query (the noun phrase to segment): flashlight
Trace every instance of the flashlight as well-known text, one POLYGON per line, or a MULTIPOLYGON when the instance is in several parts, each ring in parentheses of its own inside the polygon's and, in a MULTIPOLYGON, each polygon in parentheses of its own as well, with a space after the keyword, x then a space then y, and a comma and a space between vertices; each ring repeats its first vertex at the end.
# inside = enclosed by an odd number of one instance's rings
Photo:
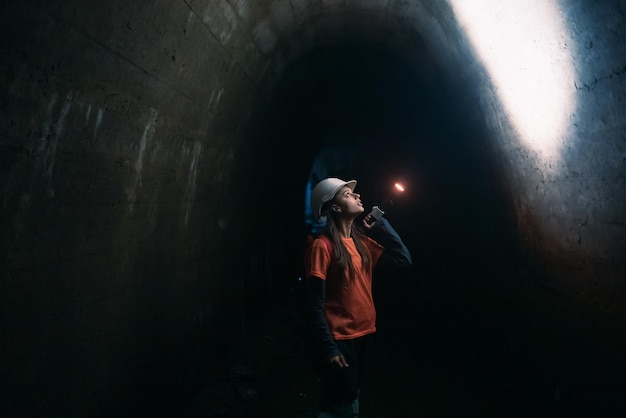
MULTIPOLYGON (((401 193, 405 191, 404 186, 400 183, 395 183, 391 190, 383 200, 383 203, 389 202, 392 206, 393 202, 390 197, 395 193, 401 193)), ((385 212, 378 206, 373 206, 370 214, 373 218, 370 223, 372 223, 379 219, 383 216, 385 212)))

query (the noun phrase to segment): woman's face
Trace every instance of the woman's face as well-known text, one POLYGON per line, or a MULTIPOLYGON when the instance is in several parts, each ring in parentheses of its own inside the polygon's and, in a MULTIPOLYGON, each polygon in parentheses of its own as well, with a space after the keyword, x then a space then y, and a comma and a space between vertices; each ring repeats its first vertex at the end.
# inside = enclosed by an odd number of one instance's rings
POLYGON ((335 204, 339 207, 341 215, 353 218, 364 212, 364 208, 360 198, 359 194, 353 192, 348 186, 344 186, 335 196, 335 204))

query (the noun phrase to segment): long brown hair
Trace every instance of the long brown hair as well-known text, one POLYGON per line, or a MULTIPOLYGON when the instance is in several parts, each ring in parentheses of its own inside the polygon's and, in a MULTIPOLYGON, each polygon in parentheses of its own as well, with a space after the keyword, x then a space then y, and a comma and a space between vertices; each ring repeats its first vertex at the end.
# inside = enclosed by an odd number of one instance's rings
MULTIPOLYGON (((342 273, 338 275, 342 281, 346 279, 350 281, 354 279, 355 271, 355 266, 353 265, 352 258, 344 245, 339 231, 338 222, 339 215, 329 210, 326 211, 327 219, 327 228, 326 233, 331 240, 333 252, 332 257, 332 268, 336 268, 340 272, 348 271, 348 277, 344 277, 342 273)), ((350 235, 361 258, 363 268, 369 270, 371 266, 371 257, 364 241, 364 234, 356 225, 352 225, 350 235)))

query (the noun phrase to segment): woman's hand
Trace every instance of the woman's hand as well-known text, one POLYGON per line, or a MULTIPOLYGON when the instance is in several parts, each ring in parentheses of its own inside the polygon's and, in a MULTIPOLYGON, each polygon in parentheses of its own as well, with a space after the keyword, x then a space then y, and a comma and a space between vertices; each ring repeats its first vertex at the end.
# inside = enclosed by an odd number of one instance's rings
POLYGON ((349 366, 343 355, 339 355, 333 357, 329 360, 331 364, 335 364, 339 366, 341 368, 347 367, 349 366))
POLYGON ((370 230, 373 226, 377 219, 370 213, 364 217, 362 221, 362 225, 365 230, 370 230))

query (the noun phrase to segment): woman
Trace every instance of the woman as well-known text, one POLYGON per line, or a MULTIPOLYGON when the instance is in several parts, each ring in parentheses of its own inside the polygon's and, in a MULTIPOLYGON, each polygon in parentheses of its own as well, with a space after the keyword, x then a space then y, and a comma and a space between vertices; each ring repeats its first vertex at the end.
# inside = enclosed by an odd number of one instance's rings
POLYGON ((411 258, 408 250, 399 237, 380 212, 366 215, 358 227, 354 221, 365 211, 359 195, 354 192, 356 180, 346 181, 336 178, 328 178, 319 182, 312 191, 311 204, 314 216, 319 220, 325 217, 327 221, 326 231, 309 246, 305 261, 305 274, 307 278, 307 298, 314 343, 314 360, 323 388, 322 412, 320 417, 359 417, 358 398, 365 350, 370 337, 376 330, 376 314, 372 294, 372 270, 382 257, 398 265, 411 265, 411 258))

